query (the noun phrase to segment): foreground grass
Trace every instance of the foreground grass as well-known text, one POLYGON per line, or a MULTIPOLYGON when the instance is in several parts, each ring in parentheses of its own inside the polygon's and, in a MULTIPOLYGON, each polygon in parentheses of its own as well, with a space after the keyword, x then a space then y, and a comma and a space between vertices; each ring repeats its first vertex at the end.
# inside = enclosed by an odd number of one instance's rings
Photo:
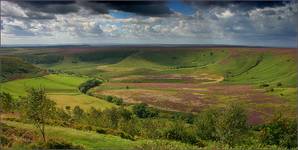
MULTIPOLYGON (((125 139, 123 139, 119 137, 111 135, 99 134, 95 132, 87 131, 82 131, 69 128, 60 127, 48 126, 46 128, 46 134, 51 138, 63 138, 63 139, 76 145, 83 145, 85 149, 110 149, 114 150, 125 149, 132 149, 137 145, 141 143, 141 141, 133 141, 125 139)), ((33 125, 16 122, 9 121, 5 121, 6 124, 10 126, 36 131, 37 131, 35 127, 33 125)))
MULTIPOLYGON (((147 149, 150 150, 155 149, 166 150, 164 149, 170 150, 174 149, 175 150, 194 150, 199 148, 195 146, 175 141, 165 140, 141 140, 133 141, 121 138, 117 136, 103 134, 99 134, 93 131, 82 131, 74 129, 54 126, 46 126, 46 133, 49 138, 61 138, 68 142, 69 142, 75 145, 82 145, 85 149, 108 150, 130 150, 134 149, 139 150, 143 150, 147 149)), ((38 130, 31 124, 27 124, 18 122, 8 121, 4 121, 7 125, 19 128, 30 130, 35 132, 38 130)), ((18 149, 22 149, 25 147, 14 147, 18 149)))

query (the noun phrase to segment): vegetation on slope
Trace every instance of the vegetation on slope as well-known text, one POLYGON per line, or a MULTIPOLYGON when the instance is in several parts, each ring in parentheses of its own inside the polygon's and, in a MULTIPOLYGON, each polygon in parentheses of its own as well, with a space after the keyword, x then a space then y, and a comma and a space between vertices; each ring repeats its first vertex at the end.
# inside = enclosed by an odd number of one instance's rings
POLYGON ((1 56, 0 59, 0 82, 6 81, 23 78, 28 77, 32 77, 39 76, 43 74, 44 74, 40 68, 38 68, 15 57, 5 57, 1 56))
POLYGON ((62 61, 63 61, 64 57, 63 55, 53 54, 45 54, 41 55, 20 55, 19 57, 25 61, 33 64, 51 64, 58 63, 62 61))

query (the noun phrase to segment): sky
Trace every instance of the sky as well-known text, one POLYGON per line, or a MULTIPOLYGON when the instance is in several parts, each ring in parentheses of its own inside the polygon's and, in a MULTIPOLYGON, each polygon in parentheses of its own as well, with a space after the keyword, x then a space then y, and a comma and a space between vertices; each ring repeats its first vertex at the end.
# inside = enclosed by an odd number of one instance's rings
POLYGON ((38 45, 47 44, 88 44, 92 45, 115 44, 215 44, 236 45, 259 46, 286 47, 297 47, 298 5, 298 1, 205 1, 179 0, 157 1, 131 1, 121 2, 113 1, 111 2, 79 0, 73 1, 11 1, 1 0, 1 45, 28 44, 34 44, 38 45))

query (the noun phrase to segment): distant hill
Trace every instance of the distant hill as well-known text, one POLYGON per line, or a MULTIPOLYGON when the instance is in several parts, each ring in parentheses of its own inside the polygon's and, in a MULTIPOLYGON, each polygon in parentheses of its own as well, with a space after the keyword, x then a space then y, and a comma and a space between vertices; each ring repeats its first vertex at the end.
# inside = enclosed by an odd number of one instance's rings
POLYGON ((31 64, 27 63, 20 59, 15 57, 0 57, 0 82, 3 82, 16 79, 30 77, 39 76, 45 74, 45 71, 31 64))

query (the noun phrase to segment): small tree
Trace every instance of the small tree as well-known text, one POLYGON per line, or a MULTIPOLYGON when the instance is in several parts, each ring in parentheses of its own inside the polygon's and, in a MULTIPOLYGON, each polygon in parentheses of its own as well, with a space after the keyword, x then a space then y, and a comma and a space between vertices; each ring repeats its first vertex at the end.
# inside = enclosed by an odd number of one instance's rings
POLYGON ((121 116, 120 115, 119 111, 115 108, 114 107, 110 109, 105 109, 102 114, 104 125, 105 123, 105 127, 112 128, 116 128, 118 127, 118 123, 121 116))
POLYGON ((4 112, 11 111, 13 109, 14 103, 12 97, 9 93, 1 92, 0 95, 0 122, 1 120, 1 113, 4 112))
POLYGON ((33 88, 28 91, 28 95, 26 99, 26 115, 29 120, 33 122, 33 123, 38 129, 42 135, 43 141, 46 142, 45 127, 46 122, 50 119, 55 112, 55 102, 52 101, 47 98, 45 91, 45 89, 41 88, 36 88, 38 89, 33 88))
POLYGON ((229 105, 218 118, 216 126, 216 129, 217 135, 221 141, 228 144, 232 146, 242 139, 241 137, 243 136, 247 129, 247 116, 245 111, 238 103, 234 103, 230 105, 229 105))
POLYGON ((13 107, 14 103, 13 102, 12 96, 8 93, 4 92, 1 92, 0 95, 0 106, 1 110, 6 111, 11 111, 13 107))
POLYGON ((73 118, 78 121, 81 120, 84 116, 84 110, 79 107, 80 106, 75 106, 73 110, 73 118))

